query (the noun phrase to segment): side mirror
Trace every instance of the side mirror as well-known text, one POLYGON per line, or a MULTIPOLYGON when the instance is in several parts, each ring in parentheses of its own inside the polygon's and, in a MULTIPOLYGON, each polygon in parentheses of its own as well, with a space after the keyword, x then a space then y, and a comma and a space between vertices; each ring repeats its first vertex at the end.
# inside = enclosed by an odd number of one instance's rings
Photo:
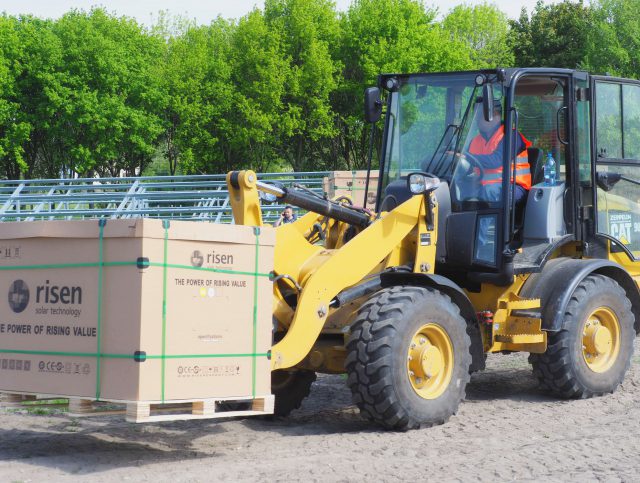
POLYGON ((432 191, 438 187, 441 181, 437 177, 423 173, 417 173, 412 173, 408 175, 407 180, 409 191, 414 195, 426 193, 432 191))
POLYGON ((483 114, 485 121, 489 122, 493 121, 493 106, 494 102, 493 95, 493 90, 491 84, 484 84, 482 90, 482 102, 483 114))
POLYGON ((611 191, 616 184, 622 179, 622 175, 620 173, 610 172, 596 172, 596 182, 598 186, 602 189, 607 192, 611 191))
POLYGON ((382 102, 380 96, 380 91, 378 87, 370 87, 365 90, 364 95, 364 115, 366 123, 373 123, 377 122, 380 118, 382 113, 382 102))

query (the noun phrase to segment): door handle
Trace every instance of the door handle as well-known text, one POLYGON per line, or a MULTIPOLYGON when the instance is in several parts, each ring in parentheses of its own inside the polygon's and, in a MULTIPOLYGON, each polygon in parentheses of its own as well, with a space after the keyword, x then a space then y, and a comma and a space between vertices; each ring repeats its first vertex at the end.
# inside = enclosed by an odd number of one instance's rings
MULTIPOLYGON (((560 143, 564 145, 568 145, 568 141, 564 140, 561 136, 560 129, 560 113, 563 111, 567 111, 567 106, 563 106, 557 110, 556 117, 556 125, 557 127, 556 132, 557 138, 560 143)), ((566 127, 566 123, 565 121, 565 125, 566 127)))

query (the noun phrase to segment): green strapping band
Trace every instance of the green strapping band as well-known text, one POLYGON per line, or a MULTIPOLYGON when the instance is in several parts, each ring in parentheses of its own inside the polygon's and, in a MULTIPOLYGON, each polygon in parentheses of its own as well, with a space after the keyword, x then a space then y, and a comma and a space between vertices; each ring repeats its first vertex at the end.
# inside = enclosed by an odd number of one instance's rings
MULTIPOLYGON (((139 261, 114 261, 110 262, 90 262, 74 263, 52 264, 19 265, 13 266, 0 266, 0 271, 39 269, 81 268, 99 267, 134 266, 139 266, 139 261)), ((251 276, 256 275, 260 277, 270 277, 270 273, 259 273, 231 270, 203 267, 196 267, 189 265, 161 263, 159 262, 144 262, 142 268, 146 268, 151 266, 156 267, 166 267, 171 268, 184 269, 217 273, 237 275, 244 275, 251 276)))
POLYGON ((356 175, 356 171, 354 170, 352 170, 352 177, 351 194, 353 198, 353 193, 355 186, 356 175))
MULTIPOLYGON (((259 261, 259 241, 260 227, 254 227, 255 239, 255 255, 254 280, 253 314, 253 340, 252 351, 255 355, 257 347, 257 313, 258 291, 258 277, 257 277, 259 261)), ((252 398, 255 398, 256 378, 256 359, 254 355, 252 359, 252 398)))
POLYGON ((166 354, 166 323, 167 303, 166 299, 167 289, 167 263, 168 241, 168 236, 169 220, 163 220, 164 235, 163 248, 163 287, 162 310, 162 345, 161 349, 162 353, 161 368, 161 399, 164 404, 165 401, 165 360, 166 354))
POLYGON ((175 264, 165 263, 163 264, 155 262, 149 262, 148 266, 165 266, 169 268, 185 269, 189 269, 199 271, 206 271, 218 273, 239 275, 268 277, 272 276, 268 273, 261 273, 240 271, 220 269, 203 267, 195 267, 188 265, 175 264))
POLYGON ((101 376, 101 358, 99 354, 101 353, 101 324, 102 320, 103 282, 103 258, 104 252, 103 248, 104 236, 104 227, 106 224, 106 219, 101 219, 99 222, 99 255, 98 278, 97 320, 97 335, 96 368, 96 400, 100 400, 101 376))
MULTIPOLYGON (((136 360, 135 354, 117 354, 105 353, 83 352, 44 351, 3 349, 0 349, 0 354, 44 355, 49 356, 78 357, 96 357, 108 359, 127 359, 136 360)), ((174 355, 170 354, 160 355, 144 355, 145 359, 152 359, 156 360, 167 359, 213 358, 269 357, 269 353, 227 353, 225 354, 178 354, 174 355)))
POLYGON ((345 186, 336 186, 335 189, 339 189, 348 190, 352 192, 357 191, 363 191, 366 189, 363 187, 345 186))

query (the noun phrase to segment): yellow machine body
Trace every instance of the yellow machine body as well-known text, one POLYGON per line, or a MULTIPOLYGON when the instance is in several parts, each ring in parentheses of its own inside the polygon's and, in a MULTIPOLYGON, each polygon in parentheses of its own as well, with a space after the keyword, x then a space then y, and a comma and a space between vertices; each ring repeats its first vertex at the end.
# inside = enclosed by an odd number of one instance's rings
MULTIPOLYGON (((273 345, 271 358, 273 370, 302 367, 319 372, 343 373, 345 352, 341 339, 319 341, 320 334, 332 334, 342 338, 363 300, 357 300, 338 308, 332 307, 331 302, 339 293, 388 268, 410 264, 414 273, 433 274, 438 237, 437 228, 438 205, 433 192, 425 195, 416 195, 391 211, 371 215, 371 224, 357 233, 347 243, 343 243, 346 224, 309 212, 293 223, 277 227, 274 272, 275 277, 284 276, 274 286, 274 318, 285 336, 273 345), (327 236, 323 244, 309 242, 314 224, 327 224, 327 236), (286 303, 283 296, 283 288, 295 290, 293 280, 300 290, 295 311, 286 303), (430 197, 433 221, 429 230, 426 222, 428 206, 426 197, 430 197)), ((521 299, 518 295, 527 277, 515 276, 512 284, 506 288, 484 284, 480 293, 467 293, 477 312, 489 311, 493 313, 492 322, 480 325, 484 352, 513 351, 544 352, 546 348, 546 333, 541 330, 541 319, 515 316, 511 311, 540 308, 540 299, 521 299)), ((257 225, 262 223, 255 172, 243 171, 238 174, 240 189, 234 188, 229 184, 231 202, 235 219, 245 224, 257 225)))

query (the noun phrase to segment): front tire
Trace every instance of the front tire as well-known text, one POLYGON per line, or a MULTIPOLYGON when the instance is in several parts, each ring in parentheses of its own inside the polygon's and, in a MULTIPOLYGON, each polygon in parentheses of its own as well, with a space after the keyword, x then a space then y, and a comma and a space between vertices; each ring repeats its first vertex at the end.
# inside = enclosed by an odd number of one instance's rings
POLYGON ((570 399, 588 398, 613 392, 620 384, 629 368, 633 352, 634 330, 634 316, 631 310, 631 304, 624 291, 615 281, 603 275, 593 274, 586 277, 575 290, 565 312, 564 330, 548 334, 548 346, 545 354, 531 354, 530 359, 534 372, 542 386, 561 398, 570 399))
POLYGON ((467 330, 467 323, 460 315, 458 307, 443 293, 424 287, 400 286, 381 290, 363 305, 351 326, 351 332, 347 345, 346 367, 348 375, 348 384, 354 400, 363 415, 388 429, 405 430, 445 423, 456 410, 464 397, 471 364, 471 340, 467 330))
POLYGON ((314 371, 302 370, 278 370, 272 372, 271 376, 272 384, 272 393, 275 397, 274 415, 280 417, 286 417, 295 409, 300 408, 302 401, 309 396, 311 387, 316 378, 316 374, 314 371))

